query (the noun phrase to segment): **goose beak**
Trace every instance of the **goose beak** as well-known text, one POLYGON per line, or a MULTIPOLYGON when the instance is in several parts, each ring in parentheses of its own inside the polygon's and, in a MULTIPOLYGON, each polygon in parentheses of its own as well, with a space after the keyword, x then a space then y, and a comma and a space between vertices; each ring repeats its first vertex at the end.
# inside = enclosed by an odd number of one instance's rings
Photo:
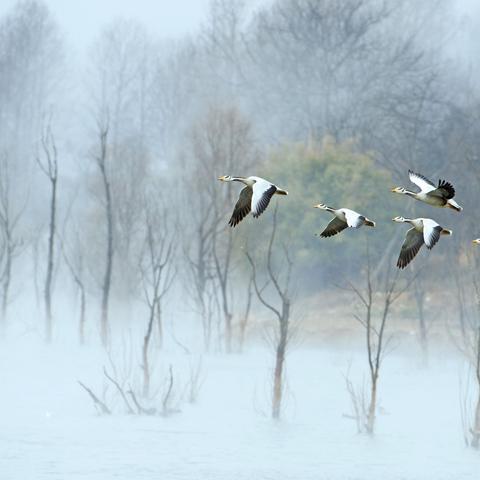
POLYGON ((478 239, 476 239, 471 242, 474 244, 478 244, 476 245, 480 244, 480 238, 478 239))
POLYGON ((317 204, 312 207, 314 208, 320 208, 319 204, 317 204))
POLYGON ((398 187, 392 187, 390 191, 393 193, 396 193, 398 187))
POLYGON ((222 176, 218 177, 219 182, 220 181, 223 181, 225 178, 225 176, 222 176))

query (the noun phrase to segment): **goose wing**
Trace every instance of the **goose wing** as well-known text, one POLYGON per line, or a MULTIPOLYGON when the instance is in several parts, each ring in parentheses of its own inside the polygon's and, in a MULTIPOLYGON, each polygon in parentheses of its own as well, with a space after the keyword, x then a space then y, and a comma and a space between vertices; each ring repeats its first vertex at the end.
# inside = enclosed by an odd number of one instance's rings
POLYGON ((413 259, 417 254, 421 247, 424 243, 424 239, 423 234, 414 228, 408 230, 397 261, 397 267, 401 269, 405 268, 413 259))
POLYGON ((272 197, 276 193, 277 187, 271 183, 263 179, 258 178, 255 182, 252 188, 253 194, 251 200, 251 209, 255 218, 259 217, 265 210, 267 208, 272 197))
POLYGON ((433 190, 428 193, 431 195, 439 196, 448 200, 453 198, 455 195, 455 190, 452 184, 444 180, 439 180, 438 186, 433 190))
POLYGON ((239 224, 241 220, 245 218, 251 210, 252 196, 253 192, 251 187, 247 186, 241 190, 238 200, 235 205, 233 213, 229 221, 229 226, 234 227, 239 224))
POLYGON ((423 234, 424 242, 429 250, 430 249, 433 248, 438 241, 441 235, 442 227, 436 222, 430 219, 423 219, 423 234))
POLYGON ((320 237, 325 238, 333 236, 339 233, 348 227, 348 224, 342 220, 336 217, 334 217, 329 223, 325 229, 321 232, 320 237))
POLYGON ((432 183, 429 179, 422 175, 409 170, 408 174, 409 174, 410 181, 416 185, 421 189, 421 191, 425 193, 430 192, 436 189, 436 185, 432 183))
POLYGON ((346 209, 342 209, 343 212, 345 216, 348 227, 354 228, 358 228, 363 225, 364 221, 365 221, 365 217, 352 210, 346 209))

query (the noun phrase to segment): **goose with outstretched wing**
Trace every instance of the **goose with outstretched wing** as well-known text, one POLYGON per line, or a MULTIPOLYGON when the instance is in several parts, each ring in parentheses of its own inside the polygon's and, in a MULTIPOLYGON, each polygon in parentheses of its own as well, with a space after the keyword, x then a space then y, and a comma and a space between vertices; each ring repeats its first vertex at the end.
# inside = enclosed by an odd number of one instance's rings
POLYGON ((432 206, 450 208, 456 211, 460 212, 464 209, 452 198, 455 196, 455 190, 452 184, 444 180, 439 180, 438 184, 436 185, 424 176, 409 170, 409 180, 420 188, 420 192, 414 192, 402 187, 394 187, 391 191, 395 193, 403 194, 409 196, 432 206))
POLYGON ((412 225, 412 228, 408 230, 397 261, 397 267, 401 269, 405 268, 415 257, 424 244, 429 250, 434 247, 442 235, 452 235, 452 231, 444 228, 435 221, 428 218, 420 218, 410 219, 402 217, 395 217, 392 221, 400 223, 408 223, 412 225))
POLYGON ((278 187, 274 184, 260 177, 255 176, 243 177, 236 177, 228 175, 219 177, 218 180, 225 182, 231 182, 235 181, 243 183, 245 186, 241 191, 232 215, 229 221, 229 226, 234 227, 238 225, 251 211, 254 218, 257 218, 266 210, 273 195, 288 195, 288 192, 278 187))
POLYGON ((320 237, 325 238, 335 235, 347 228, 360 228, 363 224, 371 227, 375 227, 375 223, 364 216, 352 210, 345 208, 336 209, 329 207, 324 204, 318 204, 313 207, 328 211, 334 215, 334 217, 323 231, 319 235, 320 237))

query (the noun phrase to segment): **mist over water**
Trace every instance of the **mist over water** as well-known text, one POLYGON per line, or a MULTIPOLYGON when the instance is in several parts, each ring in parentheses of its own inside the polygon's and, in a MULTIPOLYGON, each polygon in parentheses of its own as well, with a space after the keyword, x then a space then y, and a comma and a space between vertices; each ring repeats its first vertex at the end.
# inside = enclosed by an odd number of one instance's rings
POLYGON ((478 201, 480 130, 478 77, 480 8, 475 1, 256 0, 76 2, 6 0, 0 4, 0 380, 0 479, 7 479, 380 479, 479 479, 480 472, 480 296, 478 272, 480 248, 471 241, 480 236, 478 201), (391 221, 395 216, 432 218, 454 235, 442 237, 432 250, 423 247, 404 271, 395 267, 408 227, 391 221), (262 215, 230 220, 243 186, 237 182, 220 181, 221 176, 260 176, 289 193, 273 196, 262 215), (434 207, 391 191, 394 186, 416 189, 407 176, 409 168, 436 183, 440 178, 452 183, 463 212, 434 207), (376 222, 374 227, 348 228, 329 238, 318 237, 332 219, 331 213, 312 206, 324 203, 332 208, 349 208, 376 222))

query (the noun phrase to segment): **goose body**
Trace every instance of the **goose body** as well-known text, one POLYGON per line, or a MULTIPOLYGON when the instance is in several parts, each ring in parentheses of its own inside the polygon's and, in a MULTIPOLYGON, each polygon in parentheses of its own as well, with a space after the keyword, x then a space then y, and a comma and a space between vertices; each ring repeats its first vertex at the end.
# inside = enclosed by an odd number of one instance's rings
POLYGON ((243 183, 245 186, 240 193, 229 222, 230 227, 235 227, 241 221, 251 212, 256 219, 266 210, 273 195, 288 195, 288 192, 278 187, 274 184, 260 177, 255 176, 243 177, 235 177, 228 175, 219 177, 218 180, 225 182, 231 182, 235 181, 243 183))
POLYGON ((451 183, 441 180, 436 185, 424 176, 409 170, 409 180, 420 188, 420 192, 414 192, 402 187, 396 187, 391 190, 392 192, 406 195, 433 206, 438 207, 450 208, 459 212, 463 210, 461 206, 452 198, 455 196, 455 190, 451 183))
POLYGON ((441 235, 452 235, 452 231, 444 228, 435 221, 428 218, 420 218, 410 219, 402 217, 396 217, 392 220, 399 223, 408 223, 412 225, 412 228, 407 231, 405 239, 401 249, 397 263, 397 267, 401 269, 405 268, 413 259, 417 254, 421 247, 424 245, 429 249, 433 248, 439 240, 441 235))
POLYGON ((319 236, 325 238, 335 235, 347 228, 359 228, 364 225, 375 227, 375 223, 357 212, 346 208, 334 209, 323 204, 318 204, 313 207, 328 211, 334 215, 334 217, 329 223, 319 236))

